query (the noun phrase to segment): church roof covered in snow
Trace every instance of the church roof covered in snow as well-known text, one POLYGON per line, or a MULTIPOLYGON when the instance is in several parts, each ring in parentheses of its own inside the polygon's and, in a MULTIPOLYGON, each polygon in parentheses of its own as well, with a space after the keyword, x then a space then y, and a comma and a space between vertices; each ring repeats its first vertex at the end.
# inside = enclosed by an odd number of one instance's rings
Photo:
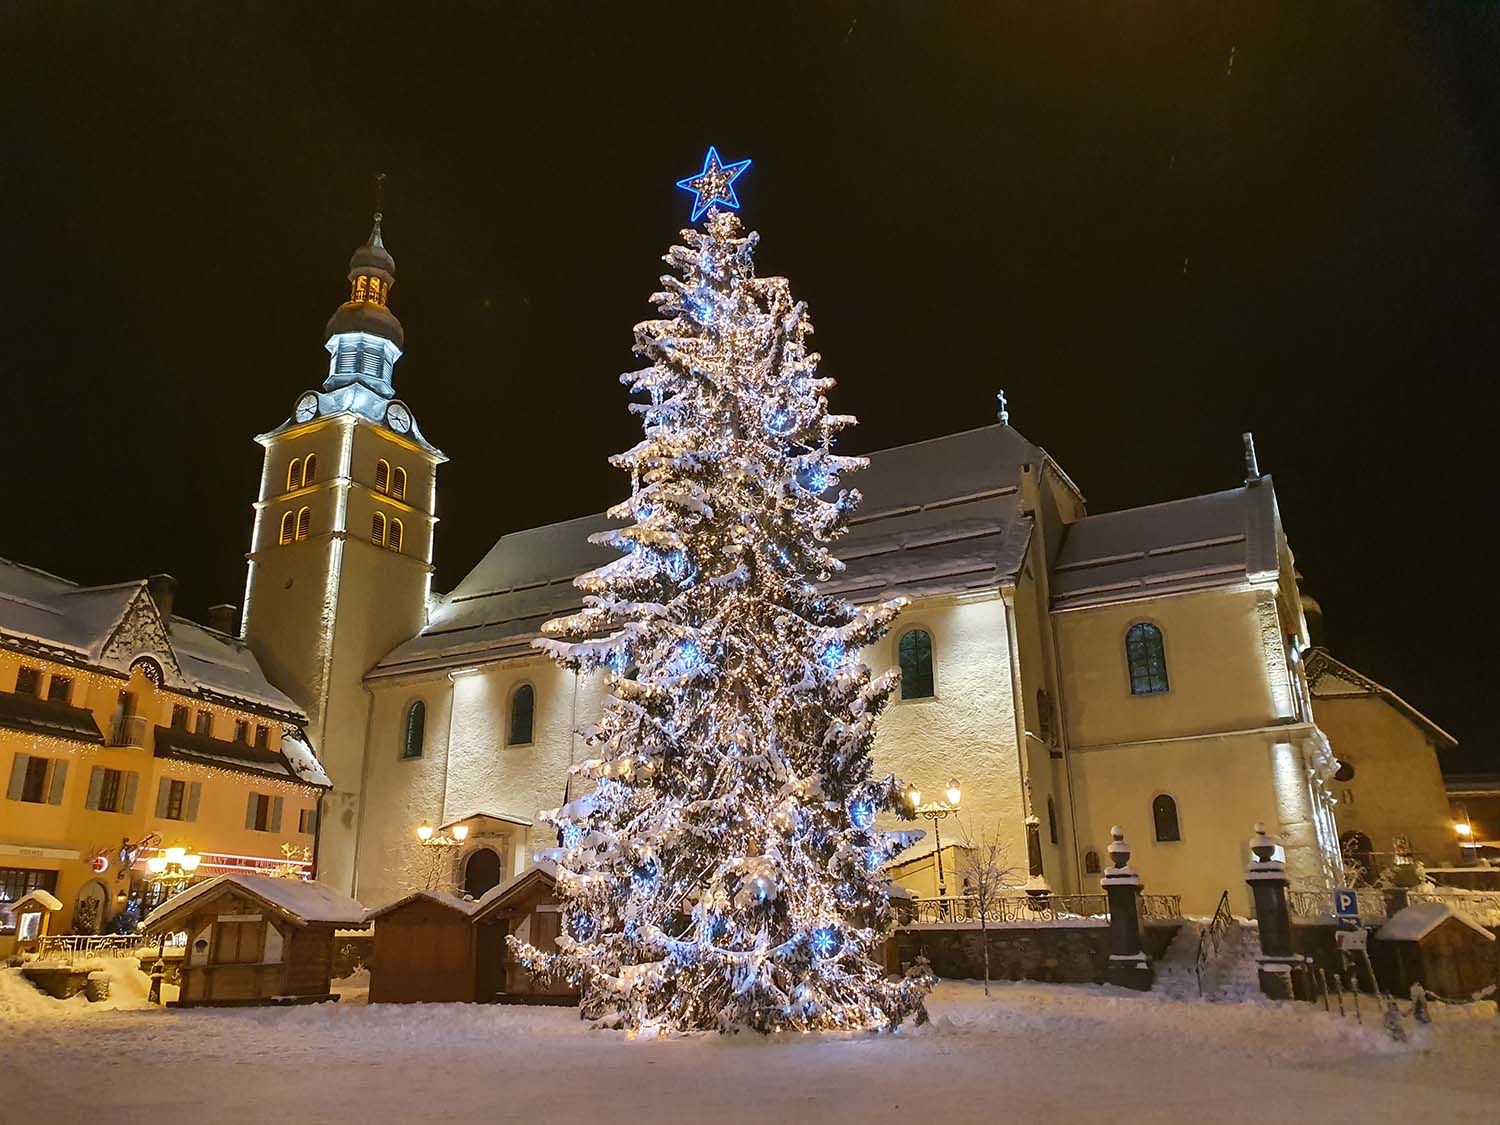
MULTIPOLYGON (((928 596, 994 588, 1017 575, 1026 551, 1032 522, 1018 510, 1021 465, 1051 463, 1046 453, 1006 425, 998 424, 869 454, 869 468, 850 475, 847 482, 864 495, 846 536, 833 547, 847 568, 824 585, 826 589, 860 603, 900 596, 928 596)), ((588 542, 591 535, 620 523, 599 514, 505 535, 451 593, 434 601, 426 629, 381 660, 372 675, 389 675, 523 653, 548 618, 577 611, 581 600, 573 578, 619 557, 613 549, 588 542)))
POLYGON ((162 618, 144 580, 88 587, 9 560, 0 559, 0 643, 50 659, 125 674, 139 657, 149 657, 162 667, 165 685, 172 690, 225 700, 252 711, 265 712, 292 723, 306 720, 300 708, 268 680, 248 647, 240 640, 177 616, 162 618))
POLYGON ((1273 578, 1279 570, 1279 522, 1271 479, 1267 476, 1243 487, 1142 507, 1086 517, 1068 526, 1052 574, 1053 609, 1069 609, 1273 578))

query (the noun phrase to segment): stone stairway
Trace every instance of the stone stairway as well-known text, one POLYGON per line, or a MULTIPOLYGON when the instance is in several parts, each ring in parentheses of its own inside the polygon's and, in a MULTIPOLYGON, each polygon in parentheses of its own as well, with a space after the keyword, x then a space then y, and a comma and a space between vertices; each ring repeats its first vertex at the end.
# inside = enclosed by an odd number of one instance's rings
MULTIPOLYGON (((1257 928, 1252 921, 1236 919, 1218 955, 1205 966, 1201 997, 1209 1000, 1238 1002, 1260 996, 1257 963, 1260 953, 1257 928)), ((1153 993, 1172 999, 1185 1000, 1200 998, 1196 961, 1200 937, 1206 927, 1205 923, 1186 919, 1162 957, 1155 965, 1156 975, 1153 993)))
POLYGON ((1181 926, 1162 956, 1155 964, 1155 980, 1153 992, 1175 1000, 1196 999, 1199 993, 1195 969, 1196 954, 1203 923, 1184 919, 1181 926))

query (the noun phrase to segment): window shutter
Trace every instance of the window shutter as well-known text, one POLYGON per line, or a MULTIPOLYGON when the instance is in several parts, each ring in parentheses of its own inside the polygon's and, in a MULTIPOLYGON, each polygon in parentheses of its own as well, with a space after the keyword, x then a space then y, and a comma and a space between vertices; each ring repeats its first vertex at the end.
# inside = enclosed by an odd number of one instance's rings
POLYGON ((196 821, 201 793, 201 782, 190 782, 188 789, 184 819, 190 822, 196 821))
POLYGON ((120 811, 125 814, 133 813, 138 790, 140 775, 135 771, 129 771, 125 775, 124 793, 120 811))
POLYGON ((93 810, 98 810, 104 775, 104 767, 94 766, 91 770, 88 792, 86 797, 85 808, 93 810))
POLYGON ((398 467, 394 470, 392 494, 396 499, 405 499, 407 486, 407 474, 404 468, 398 467))
POLYGON ((318 809, 315 807, 308 810, 306 833, 315 835, 317 831, 317 823, 318 809))
POLYGON ((8 799, 19 801, 22 795, 27 767, 30 755, 18 752, 14 755, 7 793, 8 799))
POLYGON ((258 795, 254 793, 249 793, 247 801, 247 809, 245 823, 245 828, 251 830, 255 828, 258 795))
POLYGON ((270 819, 268 827, 270 832, 279 832, 281 828, 281 824, 283 811, 283 799, 280 795, 273 799, 270 819))
POLYGON ((297 517, 297 523, 296 538, 299 540, 304 540, 308 537, 310 529, 310 508, 304 507, 299 510, 297 517))
POLYGON ((388 492, 389 486, 390 465, 383 459, 379 459, 377 463, 375 475, 375 490, 383 493, 388 492))
POLYGON ((56 806, 62 804, 68 769, 68 761, 60 760, 53 763, 53 770, 48 800, 49 804, 56 806))
POLYGON ((159 819, 166 818, 169 805, 171 783, 171 779, 164 777, 159 780, 158 791, 154 816, 159 819))

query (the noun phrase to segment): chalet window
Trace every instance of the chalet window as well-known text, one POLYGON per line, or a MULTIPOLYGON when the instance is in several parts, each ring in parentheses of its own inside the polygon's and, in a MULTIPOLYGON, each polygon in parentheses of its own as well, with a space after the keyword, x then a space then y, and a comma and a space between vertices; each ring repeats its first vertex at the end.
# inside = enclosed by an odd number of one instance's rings
POLYGON ((297 513, 296 536, 296 540, 305 540, 309 537, 310 531, 310 507, 301 507, 297 513))
POLYGON ((200 709, 197 714, 196 729, 196 733, 206 736, 211 736, 212 730, 212 712, 207 709, 200 709))
POLYGON ((261 961, 264 949, 264 936, 266 924, 263 920, 214 923, 214 943, 213 962, 221 964, 252 964, 261 961))
POLYGON ((375 477, 375 491, 389 494, 390 488, 391 465, 384 459, 379 459, 376 466, 375 477))
POLYGON ((186 788, 185 782, 174 779, 166 779, 167 799, 164 815, 166 819, 179 820, 183 819, 183 806, 186 788))
POLYGON ((508 745, 527 745, 533 741, 534 713, 534 688, 528 684, 522 684, 513 691, 511 702, 508 745))
POLYGON ((316 809, 301 809, 299 813, 299 821, 298 830, 300 834, 313 835, 316 830, 316 809))
POLYGON ((201 783, 163 777, 159 782, 155 812, 157 818, 189 822, 196 821, 201 797, 201 783))
POLYGON ((1152 813, 1155 841, 1160 842, 1176 842, 1181 840, 1177 805, 1174 798, 1166 794, 1160 794, 1152 802, 1152 813))
POLYGON ((397 499, 405 499, 407 488, 407 474, 404 468, 398 466, 394 470, 391 480, 391 495, 397 499))
POLYGON ((189 723, 189 709, 184 705, 178 705, 174 704, 172 709, 171 722, 172 729, 187 730, 189 723))
POLYGON ((71 677, 54 674, 49 682, 48 695, 48 700, 55 703, 70 704, 73 681, 71 677))
POLYGON ((424 748, 425 722, 425 702, 418 700, 410 705, 406 714, 403 734, 402 759, 421 758, 424 748))
POLYGON ((1085 874, 1100 874, 1101 870, 1099 852, 1090 850, 1084 853, 1084 870, 1085 874))
POLYGON ((255 746, 260 749, 268 749, 269 729, 267 725, 263 724, 256 724, 255 733, 255 746))
POLYGON ((88 789, 85 798, 85 807, 91 810, 129 814, 134 811, 139 778, 139 774, 133 771, 124 771, 96 766, 91 768, 88 789))
POLYGON ((18 670, 15 690, 17 694, 36 696, 40 696, 40 673, 37 668, 22 665, 18 670))
POLYGON ((251 830, 273 832, 280 832, 283 806, 283 798, 259 793, 252 793, 248 795, 245 827, 251 830))
MULTIPOLYGON (((45 803, 47 799, 47 779, 51 760, 43 757, 16 754, 16 764, 20 770, 22 778, 19 790, 13 798, 28 803, 45 803)), ((16 789, 16 770, 13 768, 11 789, 16 789)))
POLYGON ((236 719, 234 726, 234 741, 238 743, 248 745, 249 739, 249 725, 248 721, 241 719, 236 719))
POLYGON ((295 537, 295 514, 288 509, 281 517, 278 543, 283 545, 293 542, 295 537))
POLYGON ((95 807, 100 811, 114 812, 119 811, 123 779, 121 771, 104 767, 101 772, 102 781, 98 796, 98 802, 95 807))
POLYGON ((901 699, 929 698, 934 696, 934 683, 932 641, 930 634, 926 630, 914 629, 902 634, 898 646, 898 653, 901 672, 901 699))
POLYGON ((1157 626, 1148 622, 1140 622, 1130 627, 1126 635, 1126 652, 1130 681, 1130 690, 1133 695, 1144 695, 1164 693, 1168 691, 1168 680, 1164 649, 1163 634, 1157 626))

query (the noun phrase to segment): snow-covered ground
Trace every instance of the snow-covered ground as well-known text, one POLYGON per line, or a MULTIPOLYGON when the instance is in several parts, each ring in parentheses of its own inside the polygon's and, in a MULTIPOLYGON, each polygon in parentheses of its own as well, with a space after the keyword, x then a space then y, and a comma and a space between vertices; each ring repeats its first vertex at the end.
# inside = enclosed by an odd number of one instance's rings
POLYGON ((286 1121, 590 1122, 692 1123, 873 1122, 1174 1122, 1490 1120, 1494 1112, 1500 1031, 1493 1003, 1449 1010, 1405 1045, 1392 1042, 1368 1008, 1364 1026, 1305 1007, 1181 1002, 1086 986, 998 985, 990 1000, 971 982, 944 983, 930 1002, 933 1023, 888 1037, 821 1035, 766 1041, 756 1037, 639 1041, 585 1027, 573 1009, 459 1005, 364 1005, 364 979, 346 981, 343 1002, 308 1007, 179 1010, 146 1008, 125 981, 116 985, 113 1007, 45 998, 10 969, 0 970, 0 1113, 4 1120, 151 1122, 208 1118, 217 1124, 286 1121))

